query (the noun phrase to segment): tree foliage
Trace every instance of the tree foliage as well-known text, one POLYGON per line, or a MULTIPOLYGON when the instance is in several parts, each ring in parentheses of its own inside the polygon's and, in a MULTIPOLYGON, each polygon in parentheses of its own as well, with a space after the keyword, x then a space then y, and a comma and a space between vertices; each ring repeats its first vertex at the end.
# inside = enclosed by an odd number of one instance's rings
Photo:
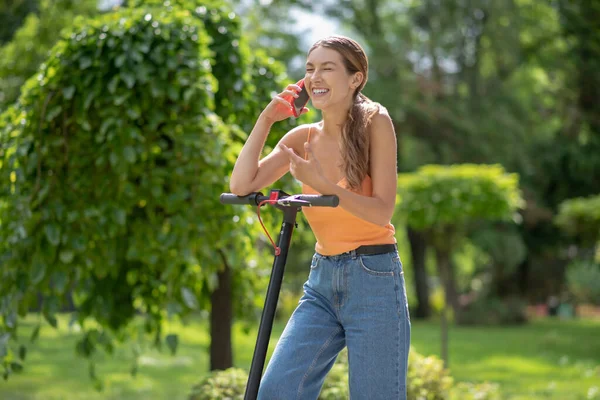
POLYGON ((4 44, 12 39, 14 33, 19 27, 28 14, 37 11, 38 5, 38 0, 16 0, 14 1, 0 3, 0 45, 4 44))
MULTIPOLYGON (((70 291, 77 310, 77 321, 86 332, 77 347, 81 355, 90 356, 101 346, 111 350, 113 336, 122 332, 138 313, 144 317, 147 332, 155 337, 156 344, 163 342, 162 321, 172 315, 185 315, 194 310, 208 307, 209 293, 215 288, 217 271, 223 266, 224 258, 238 269, 237 280, 245 289, 237 291, 240 309, 251 310, 255 271, 244 267, 256 254, 251 243, 254 219, 248 209, 222 207, 218 202, 219 194, 227 190, 227 177, 235 157, 231 144, 236 126, 227 127, 215 111, 220 109, 215 92, 220 83, 211 72, 222 67, 214 62, 214 53, 232 51, 231 60, 237 55, 236 46, 211 48, 217 40, 211 40, 203 15, 214 15, 210 9, 165 7, 123 9, 93 19, 76 21, 71 34, 56 45, 35 76, 28 80, 17 103, 1 116, 0 174, 4 183, 0 203, 0 256, 3 262, 0 309, 2 338, 2 351, 6 361, 16 354, 18 315, 24 315, 36 302, 38 292, 44 296, 41 310, 47 322, 56 326, 55 316, 70 291), (100 323, 98 327, 85 324, 89 317, 100 323)), ((175 335, 167 335, 166 344, 174 351, 178 342, 175 335)), ((243 102, 246 116, 256 111, 243 102)), ((238 94, 232 94, 226 98, 234 104, 238 94)))
POLYGON ((16 30, 11 40, 0 47, 0 110, 5 110, 7 106, 15 102, 25 81, 36 73, 40 65, 48 56, 50 50, 60 38, 61 31, 68 30, 77 16, 91 16, 99 13, 96 7, 97 0, 53 0, 29 1, 23 0, 16 2, 23 7, 30 3, 31 12, 34 8, 40 8, 35 12, 24 14, 22 21, 18 18, 11 18, 11 24, 18 22, 23 24, 13 26, 16 30))
POLYGON ((518 175, 508 173, 499 165, 488 166, 482 165, 460 165, 450 166, 428 165, 420 168, 417 172, 400 174, 398 182, 399 192, 398 214, 406 218, 408 224, 419 230, 442 229, 447 226, 465 226, 471 222, 481 219, 511 220, 516 210, 523 205, 518 185, 518 175))
POLYGON ((454 268, 451 261, 452 254, 475 223, 482 221, 510 221, 523 203, 518 184, 518 175, 508 173, 499 165, 458 165, 450 166, 428 165, 420 168, 417 172, 400 174, 398 180, 399 199, 396 212, 403 221, 412 228, 423 233, 436 252, 437 267, 445 289, 446 303, 452 306, 457 316, 459 312, 458 293, 454 268))

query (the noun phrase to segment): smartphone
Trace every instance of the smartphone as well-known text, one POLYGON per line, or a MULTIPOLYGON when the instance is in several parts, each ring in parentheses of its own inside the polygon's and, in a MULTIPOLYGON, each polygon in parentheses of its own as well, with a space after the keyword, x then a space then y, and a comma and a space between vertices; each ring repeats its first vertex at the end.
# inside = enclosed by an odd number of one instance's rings
POLYGON ((295 83, 303 89, 298 93, 298 97, 293 99, 291 103, 293 111, 294 117, 299 117, 301 112, 308 102, 309 98, 308 92, 304 84, 304 79, 303 79, 295 83))

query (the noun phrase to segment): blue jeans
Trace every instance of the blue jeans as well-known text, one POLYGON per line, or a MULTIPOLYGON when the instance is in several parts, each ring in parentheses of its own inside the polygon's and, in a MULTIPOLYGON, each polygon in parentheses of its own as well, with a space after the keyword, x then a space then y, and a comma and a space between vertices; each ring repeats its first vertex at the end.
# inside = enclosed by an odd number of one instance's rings
POLYGON ((397 252, 374 255, 357 255, 352 252, 334 256, 314 255, 308 280, 304 285, 304 293, 279 340, 262 379, 258 396, 258 400, 310 400, 317 399, 327 374, 333 365, 339 352, 347 345, 348 349, 350 399, 356 400, 405 400, 407 367, 410 342, 410 321, 402 265, 397 252))

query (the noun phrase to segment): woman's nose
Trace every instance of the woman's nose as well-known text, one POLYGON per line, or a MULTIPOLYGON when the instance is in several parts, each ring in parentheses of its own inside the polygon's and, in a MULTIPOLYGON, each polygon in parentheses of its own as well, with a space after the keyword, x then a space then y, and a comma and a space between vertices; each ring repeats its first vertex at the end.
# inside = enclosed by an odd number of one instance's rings
POLYGON ((315 71, 310 74, 310 80, 313 82, 318 82, 320 79, 320 72, 315 70, 315 71))

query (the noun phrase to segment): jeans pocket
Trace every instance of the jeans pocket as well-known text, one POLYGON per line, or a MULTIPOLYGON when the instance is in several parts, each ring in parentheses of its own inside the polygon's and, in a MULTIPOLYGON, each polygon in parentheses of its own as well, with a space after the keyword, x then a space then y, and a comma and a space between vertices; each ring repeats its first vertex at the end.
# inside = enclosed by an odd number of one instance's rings
POLYGON ((396 263, 394 262, 390 253, 371 255, 359 255, 359 262, 363 270, 369 274, 375 276, 393 276, 396 270, 397 270, 396 263))
POLYGON ((311 262, 310 269, 313 270, 317 269, 320 261, 321 259, 321 257, 316 254, 314 254, 312 259, 311 262))

